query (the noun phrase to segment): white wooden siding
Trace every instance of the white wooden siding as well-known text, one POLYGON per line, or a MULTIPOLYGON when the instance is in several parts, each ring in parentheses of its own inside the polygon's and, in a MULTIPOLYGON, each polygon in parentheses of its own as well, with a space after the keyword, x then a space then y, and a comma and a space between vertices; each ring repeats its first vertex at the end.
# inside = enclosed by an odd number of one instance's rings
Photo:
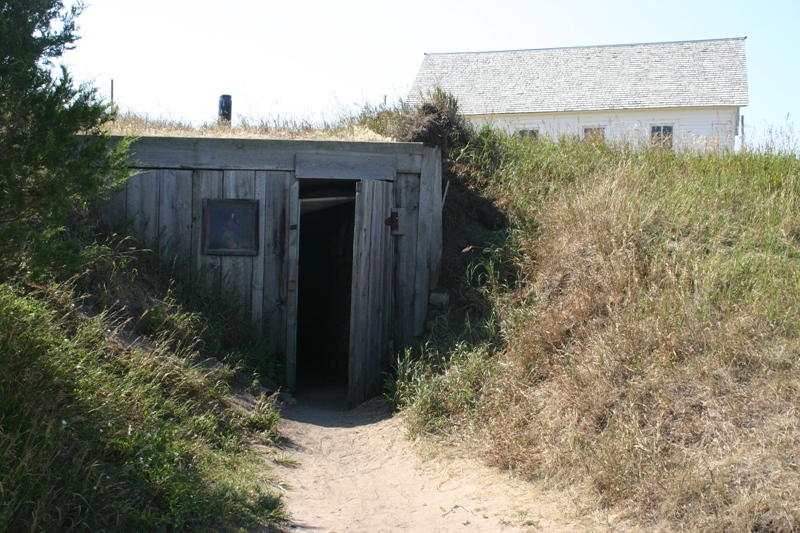
POLYGON ((626 142, 636 145, 649 144, 651 126, 664 125, 673 126, 673 147, 677 150, 733 150, 735 137, 738 133, 739 107, 710 107, 704 108, 640 109, 628 110, 495 115, 473 115, 466 117, 479 126, 488 124, 510 133, 526 130, 537 130, 540 136, 547 136, 553 139, 572 135, 582 138, 585 127, 604 127, 606 142, 626 142))

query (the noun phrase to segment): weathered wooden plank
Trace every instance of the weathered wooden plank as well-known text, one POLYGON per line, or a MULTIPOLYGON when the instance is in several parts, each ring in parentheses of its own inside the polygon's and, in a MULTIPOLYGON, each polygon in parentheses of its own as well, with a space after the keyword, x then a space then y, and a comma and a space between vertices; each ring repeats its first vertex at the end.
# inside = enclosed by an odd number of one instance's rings
POLYGON ((129 223, 129 230, 132 236, 140 240, 144 239, 145 220, 140 211, 142 202, 143 179, 145 174, 149 174, 152 172, 144 172, 133 176, 128 180, 126 188, 126 217, 129 223))
POLYGON ((127 183, 120 186, 110 194, 108 201, 103 208, 103 220, 114 230, 125 227, 128 221, 126 208, 127 194, 127 183))
POLYGON ((365 198, 366 193, 364 187, 366 182, 362 182, 357 185, 354 226, 353 267, 351 297, 350 343, 349 366, 348 398, 351 408, 360 402, 363 394, 365 369, 368 346, 368 328, 365 323, 369 297, 368 271, 369 263, 369 213, 366 208, 367 202, 365 198))
POLYGON ((299 152, 296 157, 296 177, 301 178, 332 179, 384 180, 393 181, 397 173, 397 160, 396 156, 374 154, 356 153, 311 153, 299 152))
POLYGON ((160 205, 160 185, 162 170, 150 173, 149 178, 145 177, 143 181, 141 211, 147 221, 147 226, 145 232, 145 239, 151 246, 160 248, 160 225, 159 221, 160 205))
MULTIPOLYGON (((264 172, 261 185, 257 180, 256 195, 263 207, 264 222, 262 227, 261 245, 263 249, 262 283, 262 328, 266 333, 270 348, 276 353, 283 351, 286 314, 286 278, 288 270, 286 256, 288 229, 288 190, 291 174, 287 172, 264 172)), ((257 274, 254 268, 253 280, 255 288, 257 274)), ((254 314, 256 303, 256 291, 254 287, 254 314)), ((260 179, 260 172, 256 179, 260 179)))
POLYGON ((398 174, 395 184, 395 207, 406 209, 406 217, 404 222, 409 230, 395 237, 395 245, 396 249, 395 260, 394 340, 396 349, 401 350, 410 343, 413 333, 415 301, 415 278, 417 243, 418 211, 420 183, 419 174, 398 174))
POLYGON ((441 152, 438 148, 426 148, 426 157, 433 158, 435 162, 433 175, 429 177, 433 182, 432 186, 433 196, 432 220, 431 229, 431 249, 430 270, 429 289, 435 289, 438 285, 442 254, 442 175, 441 152))
POLYGON ((383 311, 381 307, 383 300, 384 258, 382 237, 385 230, 390 229, 382 222, 389 214, 383 214, 381 189, 374 187, 375 181, 364 182, 369 194, 365 194, 366 203, 364 207, 365 213, 365 224, 368 229, 368 259, 367 270, 364 276, 368 283, 368 309, 364 312, 362 324, 367 337, 366 350, 364 357, 364 389, 356 403, 360 403, 370 397, 377 384, 376 374, 379 370, 378 363, 382 355, 383 311))
MULTIPOLYGON (((251 308, 252 302, 251 292, 253 265, 254 260, 262 258, 256 256, 225 255, 220 258, 221 267, 222 285, 225 294, 233 297, 241 304, 243 320, 249 320, 252 312, 251 308)), ((223 198, 228 199, 255 199, 255 171, 236 171, 225 171, 223 177, 223 198)))
POLYGON ((134 168, 171 168, 217 170, 237 169, 290 170, 294 167, 294 151, 293 146, 260 142, 256 139, 191 138, 159 137, 142 137, 133 143, 130 149, 130 160, 134 168))
MULTIPOLYGON (((395 271, 394 264, 395 259, 394 238, 390 228, 384 224, 382 228, 383 235, 381 240, 383 259, 383 264, 381 268, 381 294, 382 300, 381 305, 382 311, 381 342, 375 362, 377 366, 374 372, 375 381, 371 389, 374 395, 380 394, 382 383, 382 373, 388 370, 389 362, 389 352, 393 333, 394 305, 394 279, 393 275, 395 271)), ((379 220, 384 220, 391 211, 394 202, 392 187, 384 187, 382 202, 382 211, 379 215, 379 220)))
POLYGON ((354 406, 379 393, 382 359, 388 352, 392 316, 391 294, 393 268, 392 261, 393 255, 391 229, 383 223, 392 208, 392 183, 370 179, 360 183, 356 199, 356 211, 354 229, 354 260, 351 296, 350 369, 348 399, 350 405, 354 406))
POLYGON ((299 239, 300 213, 299 188, 299 181, 293 177, 288 191, 288 234, 286 254, 286 260, 288 265, 287 278, 286 317, 286 378, 287 386, 292 389, 296 387, 297 365, 297 315, 299 239))
POLYGON ((182 275, 191 269, 191 249, 190 245, 192 230, 192 171, 164 170, 160 173, 159 233, 160 237, 160 252, 162 260, 173 267, 175 275, 182 275))
POLYGON ((281 321, 275 321, 279 328, 277 338, 279 342, 279 348, 285 351, 277 353, 285 353, 286 347, 286 336, 288 317, 289 287, 289 272, 290 262, 287 260, 289 256, 288 250, 290 249, 291 203, 296 202, 296 217, 300 218, 299 187, 295 190, 291 188, 295 180, 292 173, 285 173, 284 186, 281 194, 283 199, 282 204, 276 206, 276 213, 280 210, 281 216, 276 218, 277 223, 273 234, 276 245, 276 266, 279 296, 279 312, 278 317, 281 321), (297 196, 293 196, 296 192, 297 196))
POLYGON ((264 298, 265 264, 265 256, 266 252, 264 244, 267 221, 267 203, 266 199, 267 177, 267 171, 256 171, 254 177, 254 196, 258 203, 258 223, 259 255, 254 258, 250 291, 250 298, 251 320, 256 327, 256 333, 261 339, 264 332, 263 324, 264 298))
POLYGON ((420 171, 422 158, 421 154, 415 153, 403 153, 399 154, 396 154, 397 160, 397 172, 410 173, 417 173, 420 171))
POLYGON ((135 175, 129 180, 126 203, 126 210, 131 221, 131 233, 148 246, 152 247, 157 245, 156 238, 158 234, 159 190, 159 169, 135 175))
POLYGON ((220 261, 218 256, 202 255, 203 201, 207 199, 217 199, 222 198, 223 175, 221 171, 198 170, 193 173, 192 206, 192 239, 191 243, 193 260, 195 261, 194 270, 201 284, 208 291, 215 294, 220 291, 220 261))
POLYGON ((436 165, 436 157, 424 157, 423 166, 420 178, 420 188, 417 232, 416 269, 415 273, 414 326, 413 332, 414 336, 421 336, 424 332, 424 323, 426 318, 428 294, 430 282, 432 242, 434 238, 434 217, 435 195, 441 195, 441 190, 435 190, 435 179, 431 178, 435 175, 436 165))
POLYGON ((159 236, 159 246, 158 253, 163 265, 168 267, 174 265, 174 259, 170 261, 175 224, 171 207, 173 202, 177 196, 177 183, 169 171, 162 170, 158 170, 159 178, 159 190, 158 217, 159 224, 157 232, 159 236), (167 265, 168 262, 172 264, 167 265))
MULTIPOLYGON (((164 168, 222 170, 230 169, 255 170, 295 171, 295 155, 299 152, 342 152, 368 155, 387 155, 397 157, 397 172, 419 173, 422 162, 423 144, 417 143, 313 141, 172 137, 142 137, 131 146, 130 159, 134 168, 164 168)), ((115 137, 111 143, 118 142, 121 138, 115 137)))

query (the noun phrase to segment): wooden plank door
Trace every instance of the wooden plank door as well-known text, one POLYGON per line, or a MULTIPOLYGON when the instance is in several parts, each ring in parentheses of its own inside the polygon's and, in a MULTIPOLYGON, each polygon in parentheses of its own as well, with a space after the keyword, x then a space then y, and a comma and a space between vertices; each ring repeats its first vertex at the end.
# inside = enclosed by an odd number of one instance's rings
POLYGON ((384 222, 391 214, 393 204, 392 193, 394 185, 390 182, 376 180, 362 180, 357 187, 355 212, 353 268, 352 275, 348 398, 350 406, 354 407, 369 398, 379 394, 381 387, 381 362, 388 354, 392 328, 392 282, 394 254, 391 228, 384 222))

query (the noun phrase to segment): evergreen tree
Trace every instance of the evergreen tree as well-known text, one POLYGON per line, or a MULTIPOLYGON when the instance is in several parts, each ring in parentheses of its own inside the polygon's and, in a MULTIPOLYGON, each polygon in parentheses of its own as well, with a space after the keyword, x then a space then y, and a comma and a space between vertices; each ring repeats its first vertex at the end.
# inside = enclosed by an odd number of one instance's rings
POLYGON ((38 228, 60 226, 72 207, 103 190, 114 176, 122 176, 126 147, 122 142, 116 149, 108 150, 108 136, 102 132, 102 125, 113 119, 113 107, 101 100, 93 88, 85 84, 76 87, 66 69, 55 62, 66 51, 73 48, 77 38, 76 19, 85 7, 81 1, 67 8, 62 0, 0 0, 0 235, 7 242, 38 228))

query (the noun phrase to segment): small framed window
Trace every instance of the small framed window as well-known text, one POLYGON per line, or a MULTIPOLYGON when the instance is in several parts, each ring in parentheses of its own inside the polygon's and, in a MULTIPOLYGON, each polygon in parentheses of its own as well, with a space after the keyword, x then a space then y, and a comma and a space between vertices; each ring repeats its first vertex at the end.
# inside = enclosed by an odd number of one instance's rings
POLYGON ((202 253, 206 255, 258 255, 258 200, 217 200, 205 199, 203 202, 202 253))
POLYGON ((605 138, 605 127, 585 127, 583 131, 583 137, 584 141, 591 142, 604 142, 605 138))
POLYGON ((651 138, 650 136, 651 146, 667 148, 672 148, 673 130, 673 126, 667 125, 656 125, 651 127, 651 138))
POLYGON ((527 129, 523 130, 520 130, 516 133, 522 138, 529 138, 535 140, 539 139, 538 138, 538 130, 536 129, 527 129))

